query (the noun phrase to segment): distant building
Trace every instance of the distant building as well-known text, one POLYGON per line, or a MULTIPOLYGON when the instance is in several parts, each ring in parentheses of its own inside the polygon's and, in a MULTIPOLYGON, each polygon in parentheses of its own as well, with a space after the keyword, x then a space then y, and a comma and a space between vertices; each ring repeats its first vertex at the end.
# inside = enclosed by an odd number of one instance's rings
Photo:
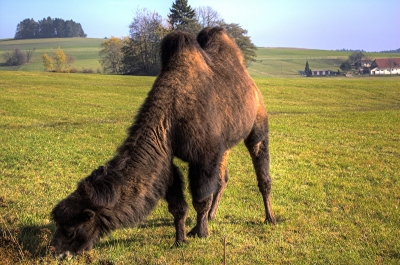
POLYGON ((373 75, 383 75, 396 74, 400 74, 400 58, 380 58, 382 59, 377 59, 372 62, 370 68, 370 74, 373 75))
POLYGON ((312 75, 315 76, 330 76, 331 74, 331 70, 312 70, 312 75))
POLYGON ((366 67, 370 67, 372 62, 371 60, 362 60, 358 62, 355 64, 357 67, 365 68, 366 67))

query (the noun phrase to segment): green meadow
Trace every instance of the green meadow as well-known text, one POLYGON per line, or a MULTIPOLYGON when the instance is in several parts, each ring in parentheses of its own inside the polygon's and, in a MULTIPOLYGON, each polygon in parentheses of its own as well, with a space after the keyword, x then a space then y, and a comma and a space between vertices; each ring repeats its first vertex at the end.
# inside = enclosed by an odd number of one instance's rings
MULTIPOLYGON (((126 136, 126 132, 152 84, 154 77, 44 73, 0 70, 0 264, 223 264, 224 255, 228 264, 400 264, 400 147, 400 79, 395 77, 377 78, 255 78, 270 116, 270 142, 273 208, 278 221, 275 226, 263 224, 263 206, 252 165, 243 143, 232 150, 228 166, 230 179, 215 221, 209 222, 210 235, 207 239, 190 238, 188 244, 178 248, 170 248, 174 241, 173 221, 164 201, 160 201, 147 220, 138 226, 116 231, 101 240, 91 252, 60 262, 52 257, 49 250, 49 241, 56 228, 49 218, 50 212, 57 202, 74 190, 78 181, 111 158, 116 149, 126 136)), ((195 212, 191 206, 187 223, 188 230, 195 225, 195 212)), ((188 165, 176 161, 185 176, 188 165)), ((186 191, 186 196, 190 205, 190 194, 186 191)))
POLYGON ((41 56, 45 52, 50 56, 52 56, 52 49, 57 50, 59 46, 66 54, 70 54, 75 58, 75 62, 70 66, 81 71, 82 68, 96 70, 101 68, 99 61, 99 57, 100 45, 103 39, 85 38, 54 38, 52 39, 40 39, 18 40, 9 39, 5 40, 0 40, 0 64, 4 61, 2 54, 6 51, 13 51, 16 47, 23 51, 30 49, 35 49, 35 51, 31 63, 22 66, 18 68, 1 66, 0 70, 14 70, 36 72, 43 72, 44 70, 43 64, 41 56))
MULTIPOLYGON (((299 71, 304 70, 307 59, 312 70, 329 70, 337 72, 341 63, 346 61, 351 52, 288 48, 269 48, 259 47, 257 51, 257 58, 256 62, 252 62, 248 69, 249 73, 254 77, 299 77, 299 71)), ((75 58, 75 62, 70 66, 78 70, 87 69, 92 69, 95 73, 98 69, 102 70, 99 60, 100 43, 105 39, 77 38, 56 38, 52 39, 15 40, 11 39, 6 39, 0 40, 0 64, 4 62, 3 55, 5 51, 13 51, 16 47, 23 51, 35 48, 35 52, 31 63, 18 67, 20 68, 0 66, 0 70, 13 70, 35 72, 42 72, 44 69, 41 57, 44 51, 51 55, 51 49, 55 50, 59 47, 67 54, 71 55, 75 58)), ((377 53, 366 53, 371 59, 391 57, 399 57, 399 54, 377 53)))

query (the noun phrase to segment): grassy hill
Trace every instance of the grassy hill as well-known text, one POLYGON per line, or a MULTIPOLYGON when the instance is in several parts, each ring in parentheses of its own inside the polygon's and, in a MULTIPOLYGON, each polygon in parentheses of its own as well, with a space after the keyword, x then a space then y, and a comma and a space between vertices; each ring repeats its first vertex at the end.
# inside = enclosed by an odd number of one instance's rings
MULTIPOLYGON (((251 64, 248 69, 250 74, 254 77, 294 77, 299 76, 299 71, 304 70, 307 59, 312 70, 328 70, 337 71, 341 63, 345 61, 351 53, 349 52, 286 48, 258 48, 257 53, 257 61, 251 64)), ((0 40, 0 64, 5 61, 2 56, 6 50, 11 51, 18 47, 19 49, 23 50, 35 48, 35 53, 31 63, 23 66, 18 69, 20 71, 43 71, 41 55, 46 51, 49 55, 52 49, 56 49, 59 47, 66 53, 74 56, 76 60, 71 66, 79 70, 83 68, 96 70, 101 68, 99 61, 99 56, 100 44, 104 39, 67 38, 61 39, 54 39, 11 40, 0 40)), ((399 57, 399 54, 374 53, 367 53, 372 58, 395 57, 399 57)), ((2 66, 0 70, 15 70, 16 68, 2 66)))
MULTIPOLYGON (((287 48, 259 48, 257 52, 257 61, 252 63, 248 68, 250 74, 254 77, 299 77, 299 71, 304 70, 306 62, 308 60, 311 70, 330 70, 336 72, 340 70, 339 66, 344 62, 352 52, 320 50, 287 48)), ((391 57, 400 57, 400 54, 374 53, 364 53, 373 59, 391 57)))
MULTIPOLYGON (((30 71, 34 72, 43 71, 43 65, 41 56, 45 52, 51 56, 51 49, 57 50, 59 46, 66 54, 70 54, 74 56, 75 60, 71 67, 81 70, 83 68, 96 70, 101 68, 98 55, 100 48, 100 44, 104 39, 82 38, 52 38, 50 39, 41 39, 19 40, 0 40, 0 63, 4 63, 4 59, 2 55, 6 50, 11 51, 17 48, 23 51, 27 49, 36 49, 31 63, 22 66, 17 70, 22 71, 30 71)), ((15 67, 7 67, 1 66, 0 70, 15 70, 15 67)))
MULTIPOLYGON (((272 200, 277 222, 275 226, 263 224, 263 207, 252 164, 245 146, 241 144, 232 150, 228 165, 230 177, 216 220, 210 223, 210 235, 207 239, 189 238, 189 244, 179 248, 170 248, 174 240, 173 220, 165 202, 160 202, 144 223, 135 227, 116 231, 99 242, 92 251, 62 264, 222 264, 225 237, 227 264, 399 264, 400 258, 400 166, 399 162, 400 116, 399 77, 378 78, 255 78, 270 115, 271 172, 273 180, 272 200)), ((126 131, 153 82, 155 77, 70 74, 0 71, 0 248, 0 264, 60 264, 49 253, 49 239, 56 228, 49 218, 49 213, 56 203, 75 189, 77 182, 113 156, 116 149, 126 136, 126 131)), ((193 228, 196 217, 186 189, 186 196, 190 206, 187 227, 193 228)), ((185 176, 188 171, 187 165, 176 161, 185 176)))

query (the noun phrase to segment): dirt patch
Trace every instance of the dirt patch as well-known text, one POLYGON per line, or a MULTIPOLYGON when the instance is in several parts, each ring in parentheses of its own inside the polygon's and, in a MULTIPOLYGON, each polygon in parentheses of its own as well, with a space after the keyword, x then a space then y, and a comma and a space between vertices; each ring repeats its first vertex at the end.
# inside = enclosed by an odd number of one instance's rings
POLYGON ((0 197, 0 207, 6 208, 7 206, 5 199, 2 197, 0 197))
POLYGON ((0 229, 0 263, 1 265, 10 264, 14 264, 18 262, 22 259, 24 255, 30 255, 30 252, 24 253, 18 242, 11 232, 1 231, 0 229))

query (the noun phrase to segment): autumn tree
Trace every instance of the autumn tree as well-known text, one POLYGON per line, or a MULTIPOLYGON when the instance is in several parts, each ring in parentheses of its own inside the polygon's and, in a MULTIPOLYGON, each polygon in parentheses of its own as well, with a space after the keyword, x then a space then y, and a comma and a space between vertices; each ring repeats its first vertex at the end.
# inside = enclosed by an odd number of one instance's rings
POLYGON ((45 52, 44 52, 42 56, 43 66, 44 64, 44 69, 47 71, 52 71, 54 67, 53 66, 53 61, 51 57, 45 52))
POLYGON ((67 61, 67 57, 72 57, 70 56, 65 54, 63 50, 62 50, 59 46, 57 50, 52 50, 52 57, 51 57, 45 52, 43 53, 42 58, 44 68, 48 71, 53 71, 62 72, 64 67, 66 67, 65 71, 66 69, 68 72, 70 64, 72 63, 71 58, 68 59, 71 61, 67 61))
POLYGON ((57 50, 52 50, 53 56, 53 60, 56 67, 55 71, 56 70, 58 72, 62 72, 63 67, 65 66, 66 60, 66 56, 63 50, 59 49, 61 48, 59 46, 57 50))
POLYGON ((101 48, 99 54, 101 57, 100 62, 102 66, 105 73, 112 73, 117 74, 123 72, 123 63, 122 65, 123 55, 122 48, 124 45, 124 40, 113 36, 111 38, 104 41, 100 44, 101 48))

